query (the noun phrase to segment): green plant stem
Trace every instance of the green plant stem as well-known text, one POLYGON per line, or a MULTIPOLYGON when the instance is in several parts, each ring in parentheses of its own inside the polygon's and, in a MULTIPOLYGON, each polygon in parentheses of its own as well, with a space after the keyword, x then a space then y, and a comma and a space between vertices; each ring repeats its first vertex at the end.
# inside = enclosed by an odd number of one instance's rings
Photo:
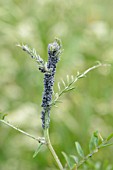
POLYGON ((103 143, 101 143, 89 154, 84 157, 84 159, 83 159, 78 163, 77 168, 78 168, 82 165, 90 158, 95 154, 102 148, 104 147, 113 145, 112 141, 111 143, 107 143, 107 140, 106 139, 101 142, 103 143))
POLYGON ((26 132, 18 128, 11 124, 7 121, 0 119, 0 123, 1 122, 10 127, 23 134, 39 142, 39 143, 43 143, 44 144, 45 143, 45 139, 40 137, 37 138, 26 132))
POLYGON ((62 165, 53 147, 50 140, 49 135, 49 129, 47 128, 45 129, 44 130, 44 135, 46 143, 46 144, 54 159, 59 169, 60 170, 64 170, 62 165))
POLYGON ((99 148, 99 147, 96 149, 91 153, 84 157, 84 159, 79 162, 77 166, 77 168, 78 168, 90 158, 96 153, 98 152, 99 148))

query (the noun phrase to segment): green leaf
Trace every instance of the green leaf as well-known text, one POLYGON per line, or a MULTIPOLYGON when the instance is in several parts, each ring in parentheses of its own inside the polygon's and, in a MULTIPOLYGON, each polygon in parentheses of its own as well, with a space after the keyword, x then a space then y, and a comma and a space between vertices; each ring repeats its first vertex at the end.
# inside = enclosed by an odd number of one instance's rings
POLYGON ((98 133, 99 143, 102 143, 104 140, 100 133, 98 133))
POLYGON ((97 148, 99 140, 98 133, 98 131, 96 131, 92 134, 89 144, 89 148, 90 152, 91 152, 97 148))
POLYGON ((3 121, 8 114, 4 114, 2 117, 2 119, 3 121))
POLYGON ((94 133, 94 138, 95 138, 94 142, 96 147, 98 146, 99 138, 99 133, 100 132, 96 131, 94 133))
POLYGON ((113 145, 113 141, 112 143, 108 143, 101 145, 100 144, 100 148, 102 148, 113 145))
POLYGON ((71 170, 72 166, 71 165, 70 159, 69 158, 65 152, 62 152, 63 155, 66 161, 68 166, 70 169, 71 170))
POLYGON ((77 156, 73 155, 70 155, 71 159, 72 157, 73 159, 76 163, 77 165, 79 161, 77 156))
POLYGON ((106 140, 109 141, 112 137, 113 139, 113 133, 111 133, 107 138, 106 140))
POLYGON ((65 88, 66 86, 66 84, 64 80, 63 79, 61 80, 63 85, 64 85, 65 88))
POLYGON ((83 158, 84 158, 84 154, 83 150, 81 146, 78 142, 75 142, 75 147, 76 145, 77 152, 79 155, 80 156, 83 158))
POLYGON ((39 144, 34 154, 33 153, 33 158, 35 158, 40 151, 43 144, 41 143, 39 143, 39 144))

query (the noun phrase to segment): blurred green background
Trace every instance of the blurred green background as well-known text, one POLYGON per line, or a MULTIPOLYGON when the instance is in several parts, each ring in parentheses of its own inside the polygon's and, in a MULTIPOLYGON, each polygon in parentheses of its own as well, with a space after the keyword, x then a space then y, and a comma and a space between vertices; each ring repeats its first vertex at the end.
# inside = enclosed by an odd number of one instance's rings
MULTIPOLYGON (((81 72, 90 67, 95 65, 96 61, 100 61, 104 63, 110 63, 112 66, 113 60, 113 0, 58 0, 54 1, 50 0, 0 0, 0 111, 9 115, 5 118, 16 126, 36 136, 42 136, 42 131, 40 115, 41 109, 41 101, 43 89, 43 75, 39 72, 35 62, 26 54, 15 45, 19 43, 23 43, 35 48, 42 57, 47 60, 47 44, 53 41, 55 36, 61 38, 64 50, 57 68, 54 91, 57 91, 57 84, 62 78, 65 80, 67 74, 72 75, 76 75, 78 70, 81 72)), ((62 96, 63 103, 58 104, 58 108, 53 108, 51 114, 50 136, 54 147, 64 166, 65 161, 60 151, 64 151, 68 154, 76 154, 74 141, 79 141, 87 155, 88 151, 88 142, 93 131, 98 130, 105 137, 113 131, 113 95, 112 91, 113 77, 113 71, 112 67, 101 68, 94 70, 88 74, 87 78, 81 80, 76 84, 76 88, 74 91, 62 96)), ((35 141, 0 123, 0 170, 55 170, 56 166, 53 159, 45 146, 38 156, 34 160, 32 157, 37 145, 35 141)), ((102 150, 92 158, 94 163, 90 162, 89 169, 87 166, 81 167, 81 170, 113 170, 113 146, 102 150)))

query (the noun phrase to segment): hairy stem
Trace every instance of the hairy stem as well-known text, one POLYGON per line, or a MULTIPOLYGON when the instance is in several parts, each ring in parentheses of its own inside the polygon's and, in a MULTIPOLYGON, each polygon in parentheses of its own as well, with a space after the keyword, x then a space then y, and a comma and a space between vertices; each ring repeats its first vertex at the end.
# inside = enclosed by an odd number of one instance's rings
POLYGON ((51 143, 49 136, 49 129, 47 128, 48 129, 44 129, 44 135, 46 143, 46 144, 54 159, 59 169, 59 170, 63 170, 63 167, 54 149, 51 143))
POLYGON ((39 143, 43 143, 44 144, 45 143, 45 139, 40 137, 37 138, 26 132, 18 128, 11 124, 7 121, 0 119, 0 123, 1 122, 10 127, 23 134, 39 142, 39 143))

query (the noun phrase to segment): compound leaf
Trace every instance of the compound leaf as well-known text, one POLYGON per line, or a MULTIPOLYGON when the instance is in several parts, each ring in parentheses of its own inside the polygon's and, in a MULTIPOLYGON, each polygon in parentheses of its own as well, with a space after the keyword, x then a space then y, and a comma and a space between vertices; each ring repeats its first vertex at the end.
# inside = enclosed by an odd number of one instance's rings
POLYGON ((78 142, 75 142, 76 149, 78 154, 79 154, 80 157, 84 158, 84 152, 81 146, 78 142))

